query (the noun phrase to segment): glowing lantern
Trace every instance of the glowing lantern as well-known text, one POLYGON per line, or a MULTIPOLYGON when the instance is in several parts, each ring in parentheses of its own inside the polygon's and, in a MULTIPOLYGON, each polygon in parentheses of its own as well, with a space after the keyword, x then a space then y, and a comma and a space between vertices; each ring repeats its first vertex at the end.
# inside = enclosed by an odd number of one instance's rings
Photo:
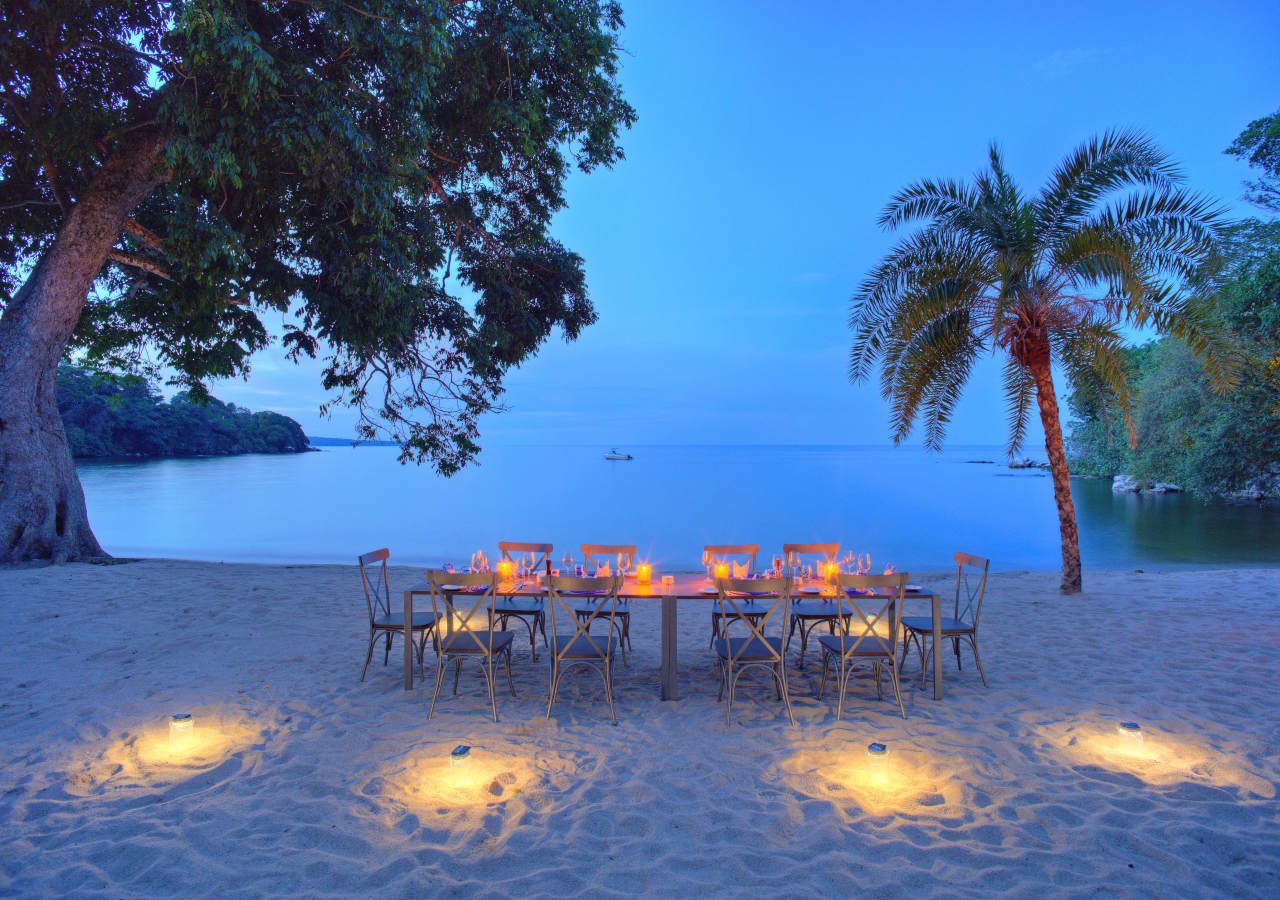
POLYGON ((889 752, 886 744, 879 742, 873 742, 866 746, 868 783, 875 787, 883 787, 887 785, 889 778, 889 752))
POLYGON ((1117 727, 1117 732, 1120 736, 1125 747, 1133 749, 1137 749, 1142 747, 1144 743, 1144 737, 1140 725, 1136 722, 1128 721, 1119 723, 1117 727))
POLYGON ((714 564, 714 577, 716 580, 730 578, 730 571, 728 563, 719 562, 714 564))
POLYGON ((471 747, 467 745, 458 745, 450 752, 450 763, 451 767, 456 767, 462 765, 469 759, 471 747))
POLYGON ((824 579, 827 584, 835 584, 838 579, 840 569, 837 563, 832 562, 824 564, 823 569, 824 579))
POLYGON ((652 565, 648 563, 639 563, 636 567, 636 580, 639 585, 647 585, 651 583, 652 573, 652 565))
POLYGON ((497 571, 501 582, 508 583, 515 581, 516 568, 515 561, 508 559, 503 559, 498 561, 497 566, 497 571))
POLYGON ((194 717, 188 713, 178 713, 170 716, 169 725, 169 738, 171 746, 183 746, 189 743, 194 735, 194 717))

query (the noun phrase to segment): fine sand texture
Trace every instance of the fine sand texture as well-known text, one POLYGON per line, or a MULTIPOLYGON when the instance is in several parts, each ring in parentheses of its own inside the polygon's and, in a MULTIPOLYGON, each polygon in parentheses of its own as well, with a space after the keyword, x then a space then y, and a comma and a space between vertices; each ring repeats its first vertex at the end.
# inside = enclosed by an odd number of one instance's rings
MULTIPOLYGON (((551 720, 546 718, 547 658, 531 661, 527 634, 516 637, 514 700, 502 680, 495 725, 478 669, 464 669, 457 697, 448 682, 433 720, 426 719, 430 690, 402 691, 399 641, 384 668, 380 650, 363 684, 358 679, 368 629, 355 566, 267 566, 146 560, 129 564, 0 570, 0 893, 12 895, 600 895, 967 896, 1004 892, 1022 896, 1280 896, 1280 570, 1087 574, 1085 594, 1064 599, 1052 572, 993 575, 981 626, 987 689, 965 652, 961 671, 947 650, 945 698, 919 688, 916 659, 906 665, 905 722, 866 673, 852 679, 844 722, 836 722, 834 696, 818 701, 816 655, 802 671, 790 655, 795 727, 763 679, 745 680, 727 727, 708 646, 710 601, 680 602, 680 701, 658 700, 659 605, 634 603, 634 652, 616 676, 619 725, 611 726, 597 675, 569 674, 551 720), (195 715, 192 737, 169 741, 167 716, 176 711, 195 715), (1137 720, 1145 733, 1141 745, 1116 732, 1123 720, 1137 720), (451 766, 448 751, 460 743, 475 748, 466 763, 451 766), (865 753, 872 740, 891 748, 882 764, 865 753)), ((392 593, 421 578, 421 571, 395 569, 392 593)), ((919 580, 946 590, 946 576, 919 580)))

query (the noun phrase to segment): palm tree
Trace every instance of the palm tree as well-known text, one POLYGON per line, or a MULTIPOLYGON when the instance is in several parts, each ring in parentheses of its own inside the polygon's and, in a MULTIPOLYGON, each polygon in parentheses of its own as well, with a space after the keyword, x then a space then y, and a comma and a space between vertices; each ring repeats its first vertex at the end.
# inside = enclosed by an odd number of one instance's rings
POLYGON ((1111 131, 1084 144, 1066 157, 1036 197, 1024 196, 1006 170, 998 147, 989 148, 989 168, 968 181, 922 180, 896 193, 878 220, 889 231, 914 222, 921 226, 899 243, 868 275, 853 298, 850 323, 855 333, 850 360, 850 378, 863 381, 879 364, 882 393, 890 403, 894 442, 901 443, 922 417, 926 448, 939 449, 964 384, 978 358, 986 353, 1006 355, 1003 377, 1011 424, 1010 454, 1022 446, 1033 397, 1042 421, 1061 533, 1062 592, 1079 593, 1082 583, 1077 529, 1052 368, 1056 362, 1076 389, 1100 388, 1128 416, 1131 400, 1120 328, 1148 326, 1183 339, 1196 351, 1219 387, 1231 383, 1229 355, 1201 306, 1192 301, 1184 285, 1210 250, 1222 214, 1210 201, 1182 190, 1178 168, 1143 135, 1111 131))

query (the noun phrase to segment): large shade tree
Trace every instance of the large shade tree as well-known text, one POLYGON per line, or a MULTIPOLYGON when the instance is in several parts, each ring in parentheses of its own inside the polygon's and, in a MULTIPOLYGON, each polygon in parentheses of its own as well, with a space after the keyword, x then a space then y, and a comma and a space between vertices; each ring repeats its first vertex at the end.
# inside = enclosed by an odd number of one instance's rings
POLYGON ((609 0, 291 0, 16 0, 0 10, 0 560, 79 559, 103 554, 90 528, 53 393, 58 363, 69 353, 107 371, 164 370, 178 386, 199 395, 209 379, 245 374, 251 354, 274 339, 264 322, 282 320, 279 336, 292 357, 321 355, 329 401, 354 407, 362 437, 388 433, 402 444, 403 457, 455 472, 478 452, 477 418, 498 403, 504 373, 537 349, 557 327, 570 339, 596 318, 585 287, 582 259, 549 236, 571 169, 590 170, 620 159, 619 135, 635 118, 616 81, 621 11, 609 0))
POLYGON ((854 381, 868 378, 878 366, 882 393, 890 403, 893 440, 903 442, 922 419, 926 447, 939 449, 966 380, 981 357, 993 353, 1004 357, 1003 379, 1010 417, 1010 453, 1021 448, 1034 402, 1043 428, 1060 528, 1063 592, 1075 593, 1083 587, 1078 535, 1053 373, 1056 364, 1076 386, 1103 386, 1126 417, 1132 401, 1121 329, 1151 327, 1182 339, 1200 356, 1217 386, 1231 380, 1231 352, 1185 286, 1212 248, 1220 213, 1211 202, 1184 190, 1177 167, 1144 136, 1116 131, 1091 140, 1065 158, 1039 193, 1025 195, 1008 173, 999 150, 991 147, 988 167, 968 182, 950 179, 920 181, 898 192, 882 213, 879 224, 890 229, 918 225, 869 273, 852 300, 850 323, 855 333, 849 370, 854 381))

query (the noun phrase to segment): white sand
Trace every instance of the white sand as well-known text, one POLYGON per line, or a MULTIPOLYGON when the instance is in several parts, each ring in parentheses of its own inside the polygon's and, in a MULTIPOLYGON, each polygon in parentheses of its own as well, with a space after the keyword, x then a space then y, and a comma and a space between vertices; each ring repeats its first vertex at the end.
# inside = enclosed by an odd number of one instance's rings
MULTIPOLYGON (((993 577, 982 627, 990 689, 946 655, 947 697, 939 703, 910 683, 905 723, 864 678, 853 684, 847 721, 835 723, 833 702, 814 699, 814 668, 792 672, 796 727, 762 685, 744 688, 733 728, 725 727, 706 643, 709 603, 681 607, 681 702, 661 703, 657 698, 658 606, 637 604, 632 664, 618 672, 620 726, 610 726, 598 684, 589 673, 569 678, 553 721, 544 720, 548 671, 518 639, 517 700, 500 696, 501 723, 491 723, 479 673, 466 671, 459 697, 444 696, 434 721, 426 721, 427 690, 401 691, 399 647, 360 684, 365 615, 354 568, 227 565, 154 560, 111 567, 80 566, 0 571, 0 894, 191 894, 715 894, 771 892, 789 895, 1052 894, 1277 896, 1280 892, 1280 570, 1089 576, 1084 597, 1061 599, 1051 573, 993 577), (196 713, 202 753, 175 765, 162 730, 168 712, 196 713), (894 768, 888 790, 866 783, 864 746, 872 739, 888 741, 894 768), (1151 760, 1116 755, 1115 721, 1141 720, 1151 760), (478 748, 468 766, 449 771, 445 754, 461 741, 478 748)), ((421 575, 397 569, 392 589, 421 575)))

